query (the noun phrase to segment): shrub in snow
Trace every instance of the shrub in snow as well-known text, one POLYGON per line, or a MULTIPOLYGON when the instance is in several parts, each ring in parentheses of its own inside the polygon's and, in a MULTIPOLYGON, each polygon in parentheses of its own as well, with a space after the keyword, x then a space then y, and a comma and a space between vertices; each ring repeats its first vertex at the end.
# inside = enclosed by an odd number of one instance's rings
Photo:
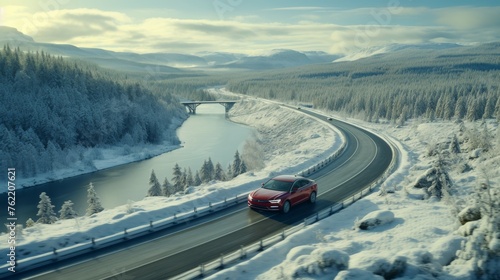
POLYGON ((461 249, 461 245, 465 240, 465 238, 461 236, 452 235, 450 236, 446 236, 441 238, 434 243, 430 250, 432 254, 434 260, 438 262, 440 265, 445 266, 449 265, 456 257, 457 251, 461 249))
POLYGON ((376 275, 368 271, 360 269, 350 269, 342 271, 340 271, 334 279, 335 280, 381 280, 385 279, 380 275, 376 275))
POLYGON ((458 173, 465 173, 471 171, 473 168, 467 163, 465 162, 461 162, 457 164, 455 168, 458 173))
POLYGON ((477 278, 484 279, 500 279, 500 188, 490 183, 489 177, 484 171, 484 178, 480 183, 476 189, 477 197, 476 205, 480 205, 481 214, 481 218, 477 223, 477 227, 473 230, 471 235, 467 236, 467 242, 465 242, 461 250, 457 252, 458 260, 452 264, 462 265, 467 264, 472 266, 477 278))
POLYGON ((378 210, 380 211, 375 211, 368 214, 360 220, 356 221, 356 223, 355 227, 360 229, 363 230, 367 230, 375 227, 381 225, 389 223, 393 221, 394 219, 394 213, 390 211, 386 210, 378 210))
POLYGON ((336 274, 340 271, 348 268, 349 259, 349 255, 342 251, 336 249, 325 247, 317 248, 311 251, 312 247, 304 246, 299 249, 291 251, 287 256, 287 261, 280 265, 282 268, 281 270, 285 278, 293 278, 310 275, 322 275, 323 273, 336 274))
POLYGON ((434 197, 440 199, 448 193, 448 189, 451 184, 451 180, 448 174, 445 169, 445 162, 440 156, 432 168, 429 169, 422 175, 417 179, 413 186, 415 188, 422 188, 426 193, 428 197, 434 197))
POLYGON ((26 222, 26 228, 27 228, 31 227, 35 225, 35 223, 30 217, 26 222))
POLYGON ((388 260, 383 258, 379 258, 375 257, 372 261, 370 265, 365 269, 373 273, 373 274, 382 276, 385 279, 393 279, 403 275, 406 269, 407 265, 407 257, 397 256, 392 263, 388 260))
POLYGON ((472 235, 475 229, 479 227, 480 220, 476 221, 472 221, 465 224, 458 228, 457 233, 464 237, 466 237, 472 235))
POLYGON ((481 219, 481 212, 480 207, 479 207, 475 205, 473 206, 469 206, 465 208, 458 214, 458 218, 461 224, 463 225, 467 223, 467 222, 474 221, 481 219))
POLYGON ((472 150, 469 154, 468 158, 471 159, 476 159, 480 157, 482 150, 481 148, 477 148, 477 149, 472 150))

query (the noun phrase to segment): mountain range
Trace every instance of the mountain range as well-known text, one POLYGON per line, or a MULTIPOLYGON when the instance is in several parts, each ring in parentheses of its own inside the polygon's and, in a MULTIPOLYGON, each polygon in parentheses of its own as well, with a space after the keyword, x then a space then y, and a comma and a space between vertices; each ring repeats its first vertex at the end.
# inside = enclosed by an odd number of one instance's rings
POLYGON ((338 56, 319 51, 306 52, 302 52, 286 49, 273 50, 267 54, 252 56, 244 54, 221 52, 202 52, 194 54, 168 53, 169 52, 147 53, 143 54, 130 52, 118 52, 94 48, 85 48, 67 44, 56 44, 37 42, 30 37, 11 27, 0 26, 0 44, 4 45, 8 44, 12 47, 17 47, 27 51, 42 51, 58 56, 78 58, 93 62, 105 68, 117 68, 123 70, 138 71, 150 68, 164 72, 180 72, 187 68, 192 69, 218 69, 225 68, 250 69, 254 70, 282 68, 296 66, 320 63, 328 63, 338 58, 338 56))
MULTIPOLYGON (((430 52, 446 51, 452 55, 459 55, 463 49, 465 51, 471 47, 458 44, 448 43, 402 44, 390 44, 362 49, 343 56, 331 54, 321 51, 299 51, 288 49, 275 49, 260 55, 251 55, 239 53, 219 52, 201 52, 193 54, 170 53, 166 52, 148 53, 118 52, 95 48, 85 48, 67 44, 57 44, 37 42, 31 37, 20 32, 14 28, 0 25, 0 44, 19 48, 25 51, 43 51, 57 56, 70 57, 92 62, 102 67, 133 72, 154 71, 169 74, 184 73, 188 70, 218 70, 225 69, 254 70, 277 69, 316 64, 325 64, 334 62, 351 61, 372 57, 388 55, 402 56, 413 55, 424 55, 430 52)), ((482 48, 487 52, 492 49, 496 52, 500 43, 490 43, 474 47, 476 51, 482 48)))

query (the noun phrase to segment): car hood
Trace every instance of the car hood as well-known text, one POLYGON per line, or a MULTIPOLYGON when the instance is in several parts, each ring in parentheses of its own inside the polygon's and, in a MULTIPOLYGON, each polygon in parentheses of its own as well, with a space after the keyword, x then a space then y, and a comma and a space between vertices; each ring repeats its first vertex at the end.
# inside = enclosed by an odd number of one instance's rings
POLYGON ((251 193, 251 195, 254 199, 263 200, 269 200, 276 199, 282 196, 287 193, 287 192, 272 190, 261 188, 260 188, 251 193))

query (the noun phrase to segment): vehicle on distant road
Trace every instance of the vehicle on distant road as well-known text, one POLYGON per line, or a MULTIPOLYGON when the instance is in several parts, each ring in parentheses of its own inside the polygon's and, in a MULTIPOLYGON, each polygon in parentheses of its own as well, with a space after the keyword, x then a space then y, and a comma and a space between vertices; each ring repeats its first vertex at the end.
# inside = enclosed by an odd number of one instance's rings
POLYGON ((317 183, 313 180, 299 176, 291 175, 281 175, 273 178, 262 184, 262 187, 252 192, 248 196, 248 206, 253 209, 276 211, 280 211, 284 213, 288 213, 291 207, 303 202, 315 203, 317 195, 317 183))

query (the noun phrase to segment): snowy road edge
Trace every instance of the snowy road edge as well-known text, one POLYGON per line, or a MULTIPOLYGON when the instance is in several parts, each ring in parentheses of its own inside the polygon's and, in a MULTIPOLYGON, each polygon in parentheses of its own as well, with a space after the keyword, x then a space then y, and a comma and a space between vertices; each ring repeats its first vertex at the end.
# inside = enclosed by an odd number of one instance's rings
MULTIPOLYGON (((385 172, 377 179, 372 183, 368 185, 359 192, 344 200, 340 203, 333 205, 326 209, 319 211, 315 214, 307 218, 300 224, 285 230, 280 233, 249 245, 238 250, 224 255, 219 258, 169 279, 193 279, 210 275, 230 267, 237 264, 242 260, 247 259, 272 246, 300 231, 304 229, 308 226, 328 217, 351 205, 358 200, 371 193, 375 188, 383 183, 399 166, 400 161, 399 158, 401 154, 399 146, 396 141, 385 135, 382 135, 372 130, 351 122, 348 123, 375 135, 384 140, 390 147, 392 151, 392 155, 391 163, 385 172)), ((324 112, 315 111, 315 113, 324 114, 324 112)))

